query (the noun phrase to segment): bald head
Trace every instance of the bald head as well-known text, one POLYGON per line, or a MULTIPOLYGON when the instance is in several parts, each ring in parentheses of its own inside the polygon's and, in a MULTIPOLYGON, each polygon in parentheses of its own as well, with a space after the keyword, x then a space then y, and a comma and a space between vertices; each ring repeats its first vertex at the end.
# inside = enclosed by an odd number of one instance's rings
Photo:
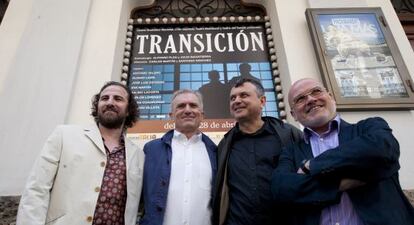
POLYGON ((336 113, 336 103, 333 97, 326 90, 321 83, 313 79, 307 78, 296 81, 292 86, 289 91, 288 98, 292 116, 299 122, 306 127, 313 129, 315 132, 320 133, 324 132, 327 130, 329 122, 335 117, 336 113))
POLYGON ((301 92, 306 91, 307 88, 312 87, 320 87, 324 89, 324 87, 321 83, 314 79, 310 78, 303 78, 293 83, 289 91, 288 96, 289 105, 292 107, 293 105, 293 101, 301 92))

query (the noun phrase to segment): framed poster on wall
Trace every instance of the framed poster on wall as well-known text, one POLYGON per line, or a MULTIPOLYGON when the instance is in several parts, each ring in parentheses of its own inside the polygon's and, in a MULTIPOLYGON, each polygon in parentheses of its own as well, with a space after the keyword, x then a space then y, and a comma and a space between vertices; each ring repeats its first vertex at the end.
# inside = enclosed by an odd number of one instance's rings
POLYGON ((347 110, 401 109, 414 109, 414 90, 413 83, 384 16, 380 8, 357 8, 313 9, 306 9, 306 16, 323 81, 336 100, 338 109, 347 110))

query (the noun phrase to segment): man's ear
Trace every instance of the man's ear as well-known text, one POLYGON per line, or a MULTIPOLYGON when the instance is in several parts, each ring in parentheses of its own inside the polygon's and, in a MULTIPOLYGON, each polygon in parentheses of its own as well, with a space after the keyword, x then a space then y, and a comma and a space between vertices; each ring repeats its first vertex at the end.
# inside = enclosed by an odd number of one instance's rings
POLYGON ((259 100, 260 100, 262 108, 263 107, 264 107, 266 103, 266 96, 264 95, 262 96, 261 96, 259 100))
POLYGON ((328 92, 329 95, 332 100, 332 102, 333 100, 336 105, 336 103, 335 99, 332 93, 328 92))
POLYGON ((201 120, 204 120, 205 115, 203 110, 202 112, 201 110, 201 120))
POLYGON ((296 115, 294 111, 292 109, 290 112, 292 116, 295 120, 296 122, 297 120, 296 115))

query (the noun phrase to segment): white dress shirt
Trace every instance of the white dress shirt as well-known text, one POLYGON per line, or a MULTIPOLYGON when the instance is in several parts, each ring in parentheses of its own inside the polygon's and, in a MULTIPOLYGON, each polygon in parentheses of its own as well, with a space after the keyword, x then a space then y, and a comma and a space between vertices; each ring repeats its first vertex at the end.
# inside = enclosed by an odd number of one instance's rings
POLYGON ((211 195, 212 169, 208 154, 204 142, 202 142, 201 133, 193 136, 189 139, 181 133, 175 130, 172 142, 172 149, 171 172, 166 208, 163 225, 211 225, 211 209, 209 206, 211 195))

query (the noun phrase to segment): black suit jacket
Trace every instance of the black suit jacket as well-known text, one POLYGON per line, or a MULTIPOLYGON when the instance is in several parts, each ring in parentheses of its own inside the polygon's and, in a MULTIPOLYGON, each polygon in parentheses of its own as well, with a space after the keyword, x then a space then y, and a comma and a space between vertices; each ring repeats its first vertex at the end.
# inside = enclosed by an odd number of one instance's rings
POLYGON ((339 146, 333 149, 328 150, 315 158, 313 156, 310 143, 302 142, 284 149, 281 155, 278 167, 275 171, 272 178, 272 190, 275 201, 287 207, 292 207, 291 212, 295 213, 292 223, 303 225, 318 225, 322 209, 326 207, 339 202, 342 192, 339 191, 339 182, 344 178, 357 179, 367 183, 365 185, 352 189, 347 192, 358 215, 365 225, 389 225, 393 224, 400 225, 414 225, 414 209, 404 195, 400 186, 398 177, 399 163, 399 145, 387 123, 381 118, 376 117, 363 120, 355 124, 349 124, 341 119, 339 135, 339 146), (310 175, 296 174, 303 159, 310 159, 310 175))

